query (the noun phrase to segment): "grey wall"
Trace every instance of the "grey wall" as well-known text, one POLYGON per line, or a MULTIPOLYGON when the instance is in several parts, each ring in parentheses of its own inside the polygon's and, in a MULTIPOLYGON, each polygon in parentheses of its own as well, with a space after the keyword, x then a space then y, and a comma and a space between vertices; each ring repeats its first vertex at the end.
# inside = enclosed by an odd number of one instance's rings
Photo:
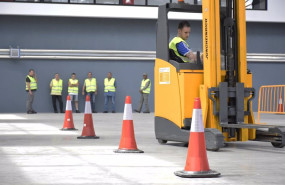
MULTIPOLYGON (((155 39, 156 21, 152 20, 136 20, 69 18, 41 17, 32 17, 0 16, 0 48, 7 48, 10 46, 32 49, 76 49, 121 50, 155 50, 155 39)), ((99 93, 97 96, 97 106, 98 111, 103 111, 103 80, 109 71, 113 72, 113 76, 116 77, 118 84, 116 105, 117 111, 123 111, 124 99, 125 95, 131 95, 134 107, 138 105, 139 97, 138 91, 143 72, 149 73, 149 76, 153 83, 153 75, 154 61, 99 61, 27 60, 20 60, 0 59, 0 82, 1 86, 0 105, 0 112, 24 112, 26 95, 25 88, 25 77, 29 69, 33 67, 36 71, 39 79, 39 89, 36 96, 34 105, 36 110, 40 112, 48 112, 52 111, 51 98, 49 94, 49 83, 55 72, 60 73, 64 82, 64 100, 67 93, 67 80, 72 72, 76 73, 81 83, 80 88, 82 88, 83 81, 89 71, 94 73, 99 84, 99 93)), ((259 53, 264 52, 285 53, 285 35, 284 37, 285 24, 263 23, 248 23, 247 40, 248 44, 248 52, 255 52, 259 53)), ((259 63, 250 63, 248 66, 253 73, 254 87, 258 89, 261 84, 285 84, 285 79, 282 77, 285 70, 285 64, 259 63)), ((189 42, 193 50, 202 50, 201 22, 192 22, 192 30, 189 42)), ((170 36, 175 36, 177 21, 171 21, 170 26, 170 36)), ((80 95, 80 110, 84 112, 84 97, 80 95)), ((154 111, 153 98, 153 90, 150 99, 151 110, 154 111)), ((254 102, 254 107, 257 108, 257 97, 254 102)))
MULTIPOLYGON (((121 50, 155 50, 155 21, 131 20, 94 19, 78 18, 63 18, 41 17, 14 17, 2 16, 0 19, 1 26, 0 33, 0 48, 8 48, 10 46, 33 49, 88 49, 121 50)), ((107 72, 111 71, 116 79, 118 84, 116 106, 117 111, 123 111, 124 105, 124 96, 131 95, 134 107, 138 106, 139 96, 139 90, 143 72, 149 73, 149 77, 153 82, 153 77, 154 61, 78 61, 71 60, 69 61, 57 60, 20 60, 0 59, 0 82, 1 86, 0 107, 0 112, 24 112, 26 95, 25 88, 25 78, 29 69, 34 68, 37 74, 39 82, 39 87, 34 104, 35 110, 42 112, 48 112, 53 111, 51 101, 49 86, 50 81, 53 77, 54 73, 59 72, 64 82, 64 99, 66 99, 67 91, 67 82, 72 72, 76 73, 80 82, 80 88, 82 88, 84 79, 89 71, 93 72, 98 82, 99 93, 97 97, 97 111, 103 111, 104 98, 103 93, 103 80, 107 76, 107 72)), ((80 110, 84 112, 84 97, 80 95, 80 110)), ((152 112, 154 110, 153 101, 153 91, 150 98, 152 112)))

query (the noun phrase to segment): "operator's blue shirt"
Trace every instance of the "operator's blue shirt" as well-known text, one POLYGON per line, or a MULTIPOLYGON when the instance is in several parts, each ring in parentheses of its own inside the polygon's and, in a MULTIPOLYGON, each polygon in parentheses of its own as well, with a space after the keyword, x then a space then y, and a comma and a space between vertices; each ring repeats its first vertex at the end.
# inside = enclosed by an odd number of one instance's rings
POLYGON ((191 49, 189 48, 188 47, 184 42, 181 42, 177 44, 176 45, 177 50, 180 55, 184 56, 190 52, 191 52, 191 49))

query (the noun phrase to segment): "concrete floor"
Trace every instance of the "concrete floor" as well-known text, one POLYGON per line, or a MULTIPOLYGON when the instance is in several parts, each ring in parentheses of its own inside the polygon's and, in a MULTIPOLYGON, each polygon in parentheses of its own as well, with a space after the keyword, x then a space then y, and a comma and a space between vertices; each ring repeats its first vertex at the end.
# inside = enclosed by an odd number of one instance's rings
MULTIPOLYGON (((285 185, 285 149, 273 148, 270 143, 254 142, 244 142, 230 143, 226 148, 222 148, 219 152, 208 152, 208 158, 211 169, 219 171, 222 175, 218 178, 202 179, 186 179, 177 177, 173 173, 184 168, 188 148, 179 143, 171 142, 165 145, 161 145, 155 140, 153 121, 154 123, 154 114, 134 114, 134 125, 138 148, 144 150, 144 154, 117 154, 112 151, 118 148, 120 139, 123 113, 107 114, 98 113, 93 115, 95 130, 100 139, 96 140, 77 140, 77 136, 81 135, 83 114, 74 114, 75 126, 79 131, 59 131, 63 124, 64 114, 41 114, 36 115, 16 114, 0 114, 0 184, 26 185, 37 184, 41 185, 58 184, 62 185, 85 184, 197 184, 226 184, 230 185, 251 184, 259 185, 264 184, 285 185)), ((285 116, 279 115, 263 115, 261 121, 285 125, 285 116)))

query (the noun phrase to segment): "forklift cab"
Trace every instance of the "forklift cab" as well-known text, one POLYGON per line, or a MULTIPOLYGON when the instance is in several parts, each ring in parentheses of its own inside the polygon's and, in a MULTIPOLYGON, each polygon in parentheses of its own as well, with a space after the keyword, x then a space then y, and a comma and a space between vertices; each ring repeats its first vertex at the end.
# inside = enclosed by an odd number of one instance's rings
POLYGON ((203 66, 200 59, 200 53, 198 50, 197 55, 197 62, 195 63, 187 63, 183 62, 183 60, 175 54, 173 50, 168 48, 169 40, 169 34, 168 17, 168 13, 171 12, 202 13, 202 6, 200 5, 192 5, 184 3, 168 3, 159 7, 159 18, 157 24, 157 38, 156 43, 157 47, 156 58, 159 58, 169 62, 177 67, 177 69, 183 69, 202 70, 203 66))
MULTIPOLYGON (((193 101, 195 97, 199 97, 199 87, 203 82, 203 66, 200 60, 200 53, 197 51, 197 62, 195 63, 185 62, 175 54, 173 50, 169 49, 169 39, 168 12, 179 12, 202 13, 202 5, 192 5, 184 3, 168 3, 159 7, 159 18, 157 24, 156 56, 155 69, 155 120, 157 131, 173 127, 174 131, 177 128, 189 131, 192 117, 193 101)), ((178 139, 173 134, 174 138, 169 139, 175 141, 178 139)))

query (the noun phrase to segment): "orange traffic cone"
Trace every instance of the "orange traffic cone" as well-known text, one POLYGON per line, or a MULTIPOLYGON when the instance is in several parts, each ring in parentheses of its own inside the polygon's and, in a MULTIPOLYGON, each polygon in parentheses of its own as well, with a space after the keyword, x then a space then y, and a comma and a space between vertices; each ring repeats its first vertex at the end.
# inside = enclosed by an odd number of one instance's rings
POLYGON ((60 130, 78 130, 74 128, 73 118, 72 113, 72 109, 70 97, 68 94, 67 99, 66 105, 65 118, 63 128, 60 130))
POLYGON ((202 114, 200 98, 195 98, 193 112, 189 141, 187 158, 185 167, 183 171, 176 171, 174 174, 181 177, 191 178, 212 177, 216 177, 220 175, 220 173, 212 170, 210 170, 208 162, 205 144, 204 128, 203 127, 202 114))
POLYGON ((120 142, 119 149, 118 149, 113 152, 120 153, 143 153, 143 151, 138 149, 136 144, 134 132, 133 121, 132 111, 131 98, 130 96, 127 96, 125 100, 124 114, 123 119, 122 133, 120 142))
POLYGON ((93 125, 92 113, 90 101, 90 98, 87 94, 86 99, 85 107, 84 122, 83 126, 82 135, 76 138, 80 139, 98 139, 99 137, 95 135, 95 133, 93 125))
POLYGON ((282 96, 280 96, 278 106, 278 112, 283 112, 283 105, 282 96))

